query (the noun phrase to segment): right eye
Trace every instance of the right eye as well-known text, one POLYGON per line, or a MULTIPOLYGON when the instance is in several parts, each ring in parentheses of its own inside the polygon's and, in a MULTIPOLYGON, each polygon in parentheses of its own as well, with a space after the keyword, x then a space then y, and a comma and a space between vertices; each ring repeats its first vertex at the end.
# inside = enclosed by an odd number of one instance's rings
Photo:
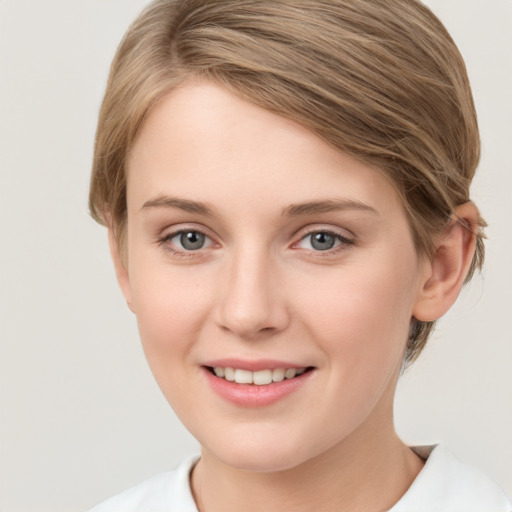
POLYGON ((332 249, 340 244, 339 236, 328 232, 323 231, 320 231, 309 234, 303 241, 307 240, 309 242, 308 244, 313 250, 318 251, 324 251, 332 249))
POLYGON ((196 251, 208 247, 212 242, 210 238, 205 235, 205 234, 195 230, 183 230, 167 236, 165 240, 168 240, 175 250, 187 252, 190 251, 196 251))
POLYGON ((331 254, 347 248, 353 244, 353 241, 342 235, 333 231, 325 230, 316 230, 308 233, 295 245, 298 247, 320 253, 326 253, 331 254))

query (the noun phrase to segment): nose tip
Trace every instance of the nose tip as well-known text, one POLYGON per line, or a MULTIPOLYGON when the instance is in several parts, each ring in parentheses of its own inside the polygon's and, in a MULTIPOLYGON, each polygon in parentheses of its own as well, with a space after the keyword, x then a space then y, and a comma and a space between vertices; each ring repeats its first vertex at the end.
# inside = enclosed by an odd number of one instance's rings
POLYGON ((256 305, 253 297, 248 301, 242 301, 231 298, 230 303, 223 308, 223 313, 220 325, 223 329, 232 333, 241 338, 251 339, 280 330, 279 322, 277 320, 275 313, 262 305, 256 305))
POLYGON ((244 339, 254 339, 264 337, 281 331, 288 325, 289 317, 284 297, 268 261, 256 264, 253 257, 252 262, 248 261, 232 266, 231 271, 220 292, 221 296, 218 312, 218 325, 224 330, 244 339))

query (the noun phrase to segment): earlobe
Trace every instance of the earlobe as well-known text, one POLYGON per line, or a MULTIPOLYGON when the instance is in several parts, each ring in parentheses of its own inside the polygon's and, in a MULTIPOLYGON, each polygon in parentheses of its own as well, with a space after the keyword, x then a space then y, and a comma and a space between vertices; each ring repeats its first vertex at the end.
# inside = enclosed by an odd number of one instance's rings
POLYGON ((476 228, 479 216, 477 208, 471 201, 456 208, 450 223, 437 240, 435 253, 431 259, 425 263, 425 273, 422 280, 413 312, 413 316, 418 320, 426 322, 435 321, 445 314, 454 303, 459 294, 474 255, 476 238, 476 228))
POLYGON ((127 304, 129 308, 132 312, 135 312, 133 307, 131 293, 131 289, 126 257, 122 254, 123 249, 120 245, 119 241, 113 229, 109 226, 108 233, 110 250, 116 274, 117 280, 127 304))

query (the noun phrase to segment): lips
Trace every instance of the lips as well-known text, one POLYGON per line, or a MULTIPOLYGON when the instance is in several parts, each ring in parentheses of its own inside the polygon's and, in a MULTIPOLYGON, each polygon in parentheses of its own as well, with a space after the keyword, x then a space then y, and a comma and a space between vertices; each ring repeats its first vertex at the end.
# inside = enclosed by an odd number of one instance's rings
POLYGON ((257 407, 270 405, 284 398, 298 390, 309 380, 315 369, 314 367, 297 365, 283 362, 270 361, 247 362, 235 360, 210 361, 202 367, 212 390, 219 396, 235 405, 245 407, 257 407))
POLYGON ((296 368, 283 368, 265 369, 256 371, 252 371, 239 368, 225 367, 217 366, 213 368, 213 372, 217 377, 222 378, 230 382, 235 382, 239 384, 269 385, 274 382, 280 382, 286 379, 291 379, 303 374, 307 369, 306 367, 296 368))

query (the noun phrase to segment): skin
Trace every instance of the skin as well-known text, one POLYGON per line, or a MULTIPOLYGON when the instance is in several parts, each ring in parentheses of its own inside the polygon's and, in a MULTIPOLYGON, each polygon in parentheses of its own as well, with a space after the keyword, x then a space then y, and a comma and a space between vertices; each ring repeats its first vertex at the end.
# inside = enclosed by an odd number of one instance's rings
MULTIPOLYGON (((435 320, 449 308, 459 292, 473 250, 474 236, 455 222, 438 240, 436 256, 430 261, 417 254, 399 197, 383 172, 338 151, 301 126, 251 104, 208 82, 191 82, 167 95, 150 113, 140 131, 128 159, 127 180, 128 219, 126 252, 121 254, 111 230, 111 246, 119 282, 130 308, 136 314, 143 346, 152 372, 171 406, 202 446, 202 457, 192 473, 192 487, 199 510, 366 510, 385 510, 399 500, 422 468, 422 461, 398 439, 393 426, 393 398, 412 316, 422 320, 435 320), (205 377, 204 361, 228 357, 246 360, 276 359, 314 368, 296 392, 269 406, 253 408, 237 406, 214 394, 205 377), (203 247, 190 251, 181 244, 180 231, 206 234, 203 247), (334 237, 334 248, 322 252, 312 245, 311 233, 327 233, 334 237)), ((477 210, 466 204, 457 212, 473 226, 477 210)))

